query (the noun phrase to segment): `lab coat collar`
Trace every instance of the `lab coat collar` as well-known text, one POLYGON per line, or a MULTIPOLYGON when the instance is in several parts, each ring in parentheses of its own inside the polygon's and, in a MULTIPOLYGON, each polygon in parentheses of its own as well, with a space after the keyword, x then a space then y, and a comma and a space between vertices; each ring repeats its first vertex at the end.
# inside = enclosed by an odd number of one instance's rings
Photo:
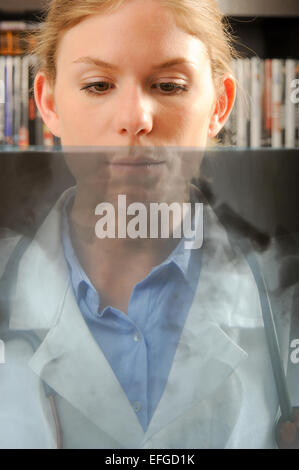
POLYGON ((60 216, 66 192, 53 209, 21 260, 11 318, 11 328, 44 329, 47 333, 42 343, 29 362, 29 366, 64 398, 124 447, 131 448, 141 445, 161 428, 212 393, 239 365, 248 355, 222 330, 221 325, 257 325, 259 320, 245 302, 236 302, 237 297, 252 295, 252 286, 245 266, 234 258, 224 232, 218 225, 211 210, 207 207, 204 225, 209 228, 205 238, 200 282, 177 349, 164 393, 145 435, 133 410, 107 361, 90 333, 78 307, 69 279, 68 269, 64 258, 60 236, 60 216))
MULTIPOLYGON (((69 271, 65 260, 61 238, 61 213, 66 200, 74 192, 74 188, 69 188, 63 194, 49 214, 24 254, 19 264, 17 282, 13 289, 14 294, 11 305, 10 327, 14 329, 49 329, 57 322, 62 310, 62 303, 69 285, 69 271)), ((211 295, 214 300, 212 308, 205 311, 204 317, 219 324, 224 324, 231 327, 254 327, 263 326, 257 289, 251 272, 245 260, 237 247, 232 247, 228 239, 227 234, 209 205, 204 204, 204 239, 201 259, 205 267, 205 283, 201 272, 199 285, 202 287, 196 291, 193 304, 199 305, 211 295), (252 297, 247 297, 249 292, 252 297)))
POLYGON ((73 191, 73 187, 65 191, 52 209, 39 229, 36 235, 27 248, 20 261, 16 280, 12 289, 11 309, 10 318, 10 328, 14 329, 29 330, 47 330, 55 325, 61 315, 62 307, 69 283, 69 276, 63 252, 61 240, 61 213, 65 198, 67 198, 69 193, 73 191))

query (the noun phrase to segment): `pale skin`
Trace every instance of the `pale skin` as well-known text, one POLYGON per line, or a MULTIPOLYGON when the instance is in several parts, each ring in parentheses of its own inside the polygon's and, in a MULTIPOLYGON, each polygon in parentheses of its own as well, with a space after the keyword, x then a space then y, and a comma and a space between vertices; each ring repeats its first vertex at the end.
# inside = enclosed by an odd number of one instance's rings
MULTIPOLYGON (((235 99, 235 81, 230 75, 223 77, 223 89, 221 95, 215 90, 209 58, 204 43, 178 27, 171 12, 153 0, 134 1, 123 4, 116 12, 90 16, 64 34, 58 48, 56 83, 51 87, 44 73, 40 71, 35 80, 35 94, 37 105, 44 120, 54 135, 59 136, 63 147, 110 146, 142 148, 155 146, 196 147, 205 148, 209 137, 215 137, 227 120, 235 99)), ((154 165, 136 167, 126 160, 124 165, 116 165, 122 155, 113 155, 105 166, 94 158, 65 158, 77 181, 77 194, 70 215, 72 241, 80 263, 100 295, 102 308, 110 304, 127 314, 129 301, 133 287, 145 277, 153 267, 161 263, 173 249, 178 240, 163 240, 97 239, 94 235, 96 205, 103 201, 115 202, 117 194, 126 194, 129 201, 187 201, 186 182, 182 176, 188 172, 188 165, 174 154, 169 154, 154 165)), ((134 159, 138 159, 140 154, 134 154, 134 159)), ((191 162, 194 168, 198 162, 191 162)))

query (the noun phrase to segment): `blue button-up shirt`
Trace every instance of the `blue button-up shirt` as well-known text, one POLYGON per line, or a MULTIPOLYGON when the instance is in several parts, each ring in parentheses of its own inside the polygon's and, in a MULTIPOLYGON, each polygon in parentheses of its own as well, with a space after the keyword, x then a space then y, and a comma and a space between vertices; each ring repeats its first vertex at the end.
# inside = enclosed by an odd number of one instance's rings
POLYGON ((65 257, 69 268, 72 286, 81 312, 92 334, 109 363, 133 408, 144 431, 146 430, 164 391, 177 347, 194 295, 199 278, 201 250, 189 250, 184 248, 184 239, 181 240, 175 249, 166 260, 154 268, 142 281, 135 285, 130 298, 127 315, 112 306, 101 309, 101 298, 82 268, 74 251, 71 241, 67 214, 75 194, 71 194, 64 205, 62 225, 62 238, 65 257))

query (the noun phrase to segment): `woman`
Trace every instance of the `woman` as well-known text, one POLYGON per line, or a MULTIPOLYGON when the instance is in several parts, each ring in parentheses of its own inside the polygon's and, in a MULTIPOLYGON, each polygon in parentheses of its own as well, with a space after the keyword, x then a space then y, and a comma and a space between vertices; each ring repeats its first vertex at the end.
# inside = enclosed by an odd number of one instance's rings
MULTIPOLYGON (((98 204, 104 203, 116 208, 120 196, 126 196, 126 202, 142 204, 148 211, 153 203, 177 203, 179 208, 190 201, 200 201, 190 186, 191 177, 197 174, 202 149, 216 136, 228 118, 235 99, 235 81, 230 72, 230 47, 215 0, 184 1, 130 0, 57 0, 51 2, 45 26, 40 31, 36 48, 38 66, 35 82, 36 102, 45 123, 61 140, 69 167, 78 185, 62 195, 20 260, 10 314, 10 328, 34 331, 42 342, 33 355, 27 343, 23 342, 16 354, 10 344, 12 362, 19 366, 18 357, 27 365, 19 389, 34 390, 26 399, 30 416, 19 421, 20 413, 24 414, 24 401, 19 397, 14 397, 20 409, 7 407, 11 432, 4 432, 4 447, 56 447, 55 427, 49 404, 39 388, 38 376, 55 392, 56 409, 62 430, 57 441, 66 448, 262 448, 275 446, 272 430, 278 407, 277 398, 264 336, 258 293, 246 261, 232 250, 226 235, 209 208, 205 208, 203 221, 205 233, 203 249, 185 250, 183 242, 173 237, 131 237, 120 234, 124 226, 118 226, 118 238, 104 238, 95 231, 98 204), (198 152, 187 152, 195 147, 198 152)), ((169 212, 168 222, 173 222, 173 234, 183 222, 183 212, 169 212)), ((11 404, 11 385, 7 385, 5 399, 11 404)))

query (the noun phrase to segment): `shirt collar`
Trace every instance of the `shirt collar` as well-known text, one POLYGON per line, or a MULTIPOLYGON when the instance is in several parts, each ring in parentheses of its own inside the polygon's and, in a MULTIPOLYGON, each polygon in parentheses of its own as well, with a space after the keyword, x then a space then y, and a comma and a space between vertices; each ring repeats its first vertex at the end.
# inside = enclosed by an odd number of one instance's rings
POLYGON ((68 220, 68 215, 73 203, 76 191, 76 187, 74 190, 70 192, 65 200, 62 211, 62 241, 64 252, 65 258, 67 262, 69 268, 71 279, 71 281, 78 303, 82 297, 84 298, 86 294, 88 287, 90 287, 94 290, 94 294, 97 295, 97 293, 88 277, 82 267, 80 263, 74 250, 73 245, 71 241, 69 221, 68 220))
POLYGON ((160 265, 153 269, 156 270, 160 270, 167 266, 171 266, 175 267, 180 271, 183 276, 185 280, 191 287, 191 288, 195 288, 197 283, 200 269, 201 261, 201 249, 194 250, 186 249, 185 244, 186 239, 182 238, 174 250, 170 254, 167 259, 163 261, 160 265))
MULTIPOLYGON (((76 187, 66 197, 62 212, 62 240, 65 257, 69 267, 72 284, 78 303, 82 297, 84 298, 89 286, 92 290, 91 295, 96 298, 99 304, 99 297, 97 292, 81 266, 72 245, 68 218, 68 214, 72 206, 76 191, 76 187)), ((159 270, 160 271, 166 267, 172 267, 179 270, 187 283, 194 290, 197 284, 201 265, 201 259, 202 249, 197 249, 193 250, 184 248, 186 239, 182 238, 176 247, 165 260, 151 271, 151 274, 159 270)), ((194 219, 191 226, 194 230, 194 219)))
MULTIPOLYGON (((189 249, 185 248, 185 242, 187 241, 185 237, 183 237, 175 248, 165 261, 160 264, 157 269, 171 264, 179 269, 183 276, 186 282, 190 285, 192 289, 196 288, 201 267, 202 249, 189 249)), ((193 184, 190 188, 190 200, 192 203, 199 202, 203 202, 203 197, 200 191, 193 184)), ((191 227, 193 231, 196 228, 195 225, 201 222, 193 217, 191 223, 191 227)))

